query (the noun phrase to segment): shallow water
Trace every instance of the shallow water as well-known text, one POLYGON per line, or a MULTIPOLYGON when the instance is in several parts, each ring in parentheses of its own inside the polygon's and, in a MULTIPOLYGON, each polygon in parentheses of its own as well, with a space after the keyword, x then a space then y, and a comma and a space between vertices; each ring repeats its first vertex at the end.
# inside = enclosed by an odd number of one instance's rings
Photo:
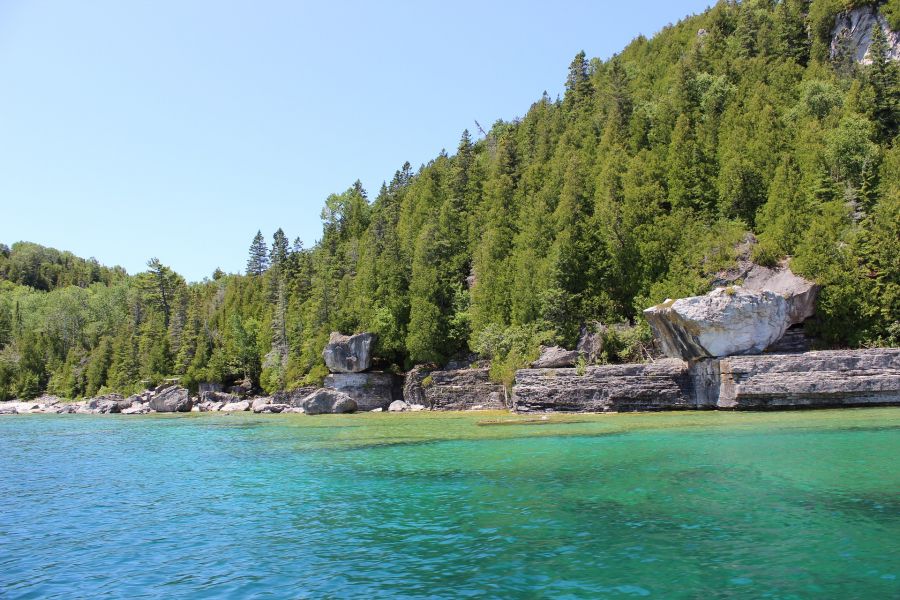
POLYGON ((507 424, 522 417, 499 413, 429 413, 332 416, 221 414, 134 417, 21 415, 0 418, 0 598, 223 598, 419 597, 626 598, 900 598, 900 408, 777 413, 673 413, 552 417, 547 421, 507 424))

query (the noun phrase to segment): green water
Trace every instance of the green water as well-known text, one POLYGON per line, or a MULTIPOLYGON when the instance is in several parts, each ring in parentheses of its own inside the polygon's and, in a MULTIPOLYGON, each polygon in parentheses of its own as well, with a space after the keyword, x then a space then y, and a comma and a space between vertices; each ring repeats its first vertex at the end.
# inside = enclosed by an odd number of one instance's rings
POLYGON ((428 413, 331 416, 223 414, 168 416, 13 416, 0 418, 0 498, 0 598, 319 598, 323 597, 672 598, 900 598, 900 408, 780 413, 675 413, 550 417, 548 421, 508 423, 525 417, 499 413, 428 413))

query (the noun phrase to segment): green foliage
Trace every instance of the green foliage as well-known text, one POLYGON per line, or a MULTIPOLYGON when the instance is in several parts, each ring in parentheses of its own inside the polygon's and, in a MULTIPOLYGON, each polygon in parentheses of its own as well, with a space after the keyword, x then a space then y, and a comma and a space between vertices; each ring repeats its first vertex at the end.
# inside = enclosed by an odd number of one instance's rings
POLYGON ((553 330, 544 323, 536 322, 530 324, 505 327, 491 325, 478 332, 472 342, 472 349, 484 358, 491 359, 490 378, 511 388, 516 370, 525 367, 538 358, 541 345, 553 342, 553 330))

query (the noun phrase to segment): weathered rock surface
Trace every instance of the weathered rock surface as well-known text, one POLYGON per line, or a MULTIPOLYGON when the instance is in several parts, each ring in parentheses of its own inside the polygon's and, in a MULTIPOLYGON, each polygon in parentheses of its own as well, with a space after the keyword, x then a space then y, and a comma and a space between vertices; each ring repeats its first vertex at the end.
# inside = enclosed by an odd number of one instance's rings
POLYGON ((119 413, 131 406, 134 400, 130 396, 127 400, 122 395, 113 393, 102 396, 91 398, 87 400, 87 407, 100 414, 110 414, 119 413))
POLYGON ((587 368, 583 375, 579 375, 576 369, 524 369, 516 372, 513 394, 513 408, 517 411, 563 411, 588 412, 673 410, 699 408, 687 363, 676 359, 664 359, 652 363, 638 364, 592 366, 587 368))
POLYGON ((755 292, 769 291, 779 295, 787 301, 789 325, 801 323, 815 314, 815 303, 821 286, 795 274, 785 265, 781 265, 775 269, 759 265, 754 265, 745 276, 742 288, 755 292))
POLYGON ((324 387, 336 390, 346 394, 356 401, 359 410, 365 411, 380 407, 385 409, 395 398, 395 377, 392 373, 376 372, 367 372, 363 373, 345 373, 331 374, 325 377, 324 387))
POLYGON ((148 403, 135 402, 129 407, 122 410, 121 414, 127 415, 138 414, 146 414, 150 412, 150 408, 148 403))
POLYGON ((225 404, 221 402, 207 401, 203 401, 198 404, 199 412, 215 412, 220 411, 225 404))
POLYGON ((193 405, 193 401, 190 397, 186 388, 175 385, 158 390, 149 401, 150 408, 158 412, 190 412, 193 405))
POLYGON ((400 400, 395 401, 391 402, 388 408, 388 412, 401 412, 408 411, 410 406, 407 402, 400 400))
POLYGON ((875 26, 881 27, 886 36, 889 49, 888 57, 893 60, 900 60, 900 33, 891 31, 886 20, 875 7, 869 5, 860 7, 841 13, 836 18, 832 33, 830 49, 832 59, 846 51, 851 53, 856 61, 863 64, 871 64, 872 60, 869 51, 872 39, 872 31, 875 26))
POLYGON ((467 410, 479 405, 485 409, 500 410, 507 408, 505 400, 506 396, 503 385, 490 381, 488 375, 489 368, 442 370, 413 369, 408 373, 404 386, 404 400, 412 405, 417 404, 432 410, 467 410))
POLYGON ((558 368, 573 367, 576 363, 579 357, 579 352, 576 350, 567 350, 559 346, 549 346, 551 347, 541 346, 539 358, 532 363, 532 368, 558 368))
POLYGON ((261 410, 254 409, 254 413, 269 414, 276 414, 289 411, 293 407, 288 404, 275 403, 266 404, 261 410))
POLYGON ((755 409, 900 404, 900 348, 886 349, 821 351, 799 354, 729 357, 718 360, 721 380, 717 407, 728 409, 755 409))
POLYGON ((263 411, 266 407, 272 403, 272 398, 268 397, 259 397, 254 399, 250 404, 250 408, 253 412, 258 413, 263 411))
POLYGON ((771 291, 753 292, 740 287, 728 287, 715 289, 707 295, 666 301, 662 304, 646 309, 644 313, 663 352, 669 357, 693 360, 741 354, 759 353, 782 336, 790 324, 790 305, 784 297, 771 291))
POLYGON ((301 407, 305 413, 310 415, 323 414, 333 414, 354 412, 358 409, 356 402, 346 394, 332 389, 321 388, 308 396, 303 401, 301 407))
POLYGON ((280 404, 285 404, 296 407, 299 407, 301 403, 305 398, 318 389, 318 386, 304 386, 290 390, 275 392, 272 397, 273 403, 280 404))
POLYGON ((580 356, 583 356, 588 364, 594 364, 600 357, 604 347, 604 334, 606 327, 602 324, 598 322, 593 322, 582 326, 577 344, 576 349, 580 356))
POLYGON ((199 402, 211 402, 225 404, 237 402, 241 400, 241 396, 235 394, 217 391, 204 391, 199 393, 199 402))
POLYGON ((224 404, 220 409, 220 411, 225 412, 237 412, 246 411, 250 409, 250 402, 246 400, 240 400, 240 401, 228 403, 224 404))
POLYGON ((356 373, 364 371, 371 367, 372 357, 372 352, 376 337, 373 333, 363 333, 347 336, 333 331, 323 351, 323 357, 327 367, 333 373, 356 373))

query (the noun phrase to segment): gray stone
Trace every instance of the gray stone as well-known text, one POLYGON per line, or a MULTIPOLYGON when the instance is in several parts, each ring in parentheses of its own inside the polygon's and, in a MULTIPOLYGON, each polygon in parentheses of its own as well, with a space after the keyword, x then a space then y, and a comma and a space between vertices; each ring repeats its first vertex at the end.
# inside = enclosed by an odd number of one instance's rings
POLYGON ((237 412, 246 411, 250 409, 250 402, 245 400, 241 400, 236 402, 227 403, 222 406, 220 410, 223 412, 237 412))
POLYGON ((578 360, 579 354, 577 350, 567 350, 559 346, 553 346, 549 347, 543 346, 540 349, 540 357, 531 364, 532 368, 561 368, 574 366, 578 360))
POLYGON ((410 406, 407 402, 400 400, 395 401, 391 402, 388 408, 388 412, 403 412, 409 410, 410 406))
POLYGON ((202 401, 198 405, 200 412, 217 412, 221 410, 225 403, 212 401, 202 401))
POLYGON ((275 392, 272 397, 274 403, 290 405, 294 407, 299 407, 303 400, 312 393, 318 389, 317 386, 304 386, 288 390, 275 392))
POLYGON ((892 60, 900 60, 900 33, 891 31, 885 18, 880 14, 876 7, 865 5, 839 14, 836 18, 832 33, 830 48, 831 58, 835 57, 846 48, 850 51, 857 62, 867 65, 872 62, 869 50, 872 39, 872 31, 875 26, 881 27, 886 36, 889 49, 888 58, 892 60))
POLYGON ((239 395, 230 393, 213 391, 205 391, 200 393, 199 398, 199 402, 213 402, 223 404, 233 403, 242 400, 239 395))
POLYGON ((122 410, 121 413, 126 415, 139 414, 145 414, 149 413, 151 409, 147 403, 143 403, 135 402, 129 407, 122 410))
POLYGON ((746 275, 742 285, 744 289, 756 292, 770 291, 783 297, 788 302, 788 312, 789 326, 801 323, 814 315, 817 296, 821 286, 802 277, 795 275, 785 264, 773 269, 755 264, 746 275))
POLYGON ((513 390, 513 406, 516 411, 607 412, 615 411, 668 410, 701 408, 695 395, 687 362, 675 359, 664 359, 655 362, 642 364, 608 365, 587 367, 583 375, 579 375, 577 369, 524 369, 516 372, 513 390))
POLYGON ((333 331, 323 351, 323 357, 327 367, 333 373, 356 373, 365 371, 371 367, 373 349, 376 338, 375 334, 369 333, 363 333, 347 336, 333 331))
POLYGON ((419 404, 413 404, 409 405, 409 411, 414 412, 422 411, 427 410, 427 409, 428 408, 423 405, 419 404))
POLYGON ((812 407, 900 404, 900 348, 823 351, 781 355, 739 356, 724 358, 719 361, 720 387, 717 406, 724 409, 771 409, 812 407))
POLYGON ((431 410, 467 410, 478 404, 489 409, 506 409, 506 390, 502 384, 490 381, 488 367, 471 369, 442 370, 413 369, 407 375, 404 385, 404 400, 411 404, 420 404, 431 410))
POLYGON ((168 387, 158 390, 150 400, 149 404, 151 409, 160 412, 190 412, 193 402, 188 393, 188 390, 177 385, 173 385, 168 387))
POLYGON ((604 334, 606 330, 605 326, 598 322, 593 322, 582 326, 576 348, 579 354, 584 357, 588 364, 594 364, 600 357, 604 348, 604 334))
POLYGON ((301 407, 305 413, 310 415, 323 414, 333 414, 354 412, 358 409, 356 402, 346 394, 332 389, 321 388, 308 396, 303 400, 301 407))
POLYGON ((264 411, 266 407, 272 404, 272 398, 266 397, 260 397, 254 399, 250 405, 251 410, 255 413, 259 413, 264 411))
POLYGON ((382 408, 377 408, 369 411, 370 412, 375 413, 379 413, 384 411, 384 409, 382 408))
POLYGON ((663 303, 645 310, 644 314, 663 352, 669 357, 693 360, 741 354, 759 353, 782 336, 791 323, 789 315, 790 305, 784 297, 771 291, 752 292, 741 287, 717 288, 705 296, 691 297, 663 303))
POLYGON ((346 373, 330 374, 324 378, 324 387, 342 392, 355 400, 360 411, 367 411, 378 407, 385 408, 394 400, 395 377, 392 373, 376 372, 367 372, 363 373, 346 373))
POLYGON ((254 412, 258 412, 264 414, 276 414, 284 412, 289 412, 292 407, 289 404, 271 403, 265 405, 262 409, 258 411, 254 410, 254 412))

